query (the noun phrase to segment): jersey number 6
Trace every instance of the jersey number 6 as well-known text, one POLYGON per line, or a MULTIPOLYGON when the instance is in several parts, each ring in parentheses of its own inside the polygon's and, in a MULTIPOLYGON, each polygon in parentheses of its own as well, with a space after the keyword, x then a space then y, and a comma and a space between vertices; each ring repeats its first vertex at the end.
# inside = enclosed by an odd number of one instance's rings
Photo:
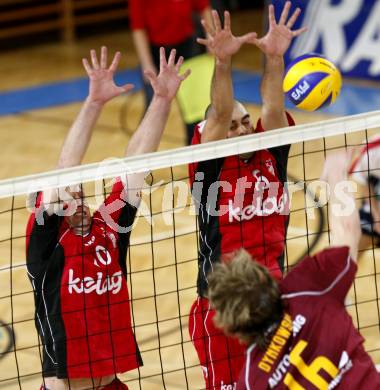
MULTIPOLYGON (((305 340, 300 340, 291 352, 289 356, 290 363, 295 366, 301 375, 318 389, 323 390, 327 390, 329 385, 327 381, 317 373, 322 369, 330 375, 332 379, 335 378, 339 371, 337 367, 327 358, 323 356, 316 357, 308 366, 301 356, 302 353, 308 344, 305 340)), ((290 390, 305 390, 305 388, 298 383, 290 373, 287 373, 284 379, 284 385, 285 383, 290 390)))

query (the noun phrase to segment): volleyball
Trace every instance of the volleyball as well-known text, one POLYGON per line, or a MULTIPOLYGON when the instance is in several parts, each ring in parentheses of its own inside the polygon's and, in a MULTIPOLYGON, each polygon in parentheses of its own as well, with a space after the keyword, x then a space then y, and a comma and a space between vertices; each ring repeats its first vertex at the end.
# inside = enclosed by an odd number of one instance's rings
POLYGON ((287 97, 294 105, 300 109, 308 111, 314 111, 322 108, 334 103, 341 90, 342 80, 340 72, 336 66, 330 61, 321 55, 312 53, 303 55, 295 59, 287 66, 283 83, 283 89, 287 97))

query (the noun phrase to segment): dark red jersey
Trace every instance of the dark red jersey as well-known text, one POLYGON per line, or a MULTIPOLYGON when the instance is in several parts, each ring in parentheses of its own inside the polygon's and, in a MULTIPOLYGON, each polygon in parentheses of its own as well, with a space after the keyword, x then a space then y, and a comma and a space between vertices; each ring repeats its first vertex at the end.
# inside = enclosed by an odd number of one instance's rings
POLYGON ((209 0, 129 0, 129 14, 132 30, 137 30, 142 29, 146 30, 150 42, 157 46, 164 45, 162 46, 175 45, 191 37, 194 31, 193 12, 201 12, 209 6, 209 0))
POLYGON ((279 326, 275 332, 267 349, 263 352, 253 345, 247 349, 246 362, 240 375, 237 390, 250 389, 258 390, 269 389, 311 389, 351 389, 380 390, 380 378, 369 356, 363 348, 363 338, 355 328, 344 304, 344 300, 356 274, 357 266, 350 257, 348 247, 339 247, 324 250, 313 257, 307 257, 290 272, 280 284, 281 291, 285 306, 285 314, 279 326))
POLYGON ((126 280, 126 255, 131 231, 125 227, 132 226, 137 209, 125 201, 126 197, 122 183, 118 181, 102 206, 94 213, 90 232, 85 236, 75 235, 63 218, 55 214, 50 216, 40 208, 31 215, 27 230, 27 265, 28 273, 34 289, 36 308, 36 326, 43 343, 43 375, 61 378, 80 378, 104 376, 127 371, 138 367, 141 363, 141 359, 132 329, 129 298, 126 280), (125 230, 118 230, 116 224, 125 230), (39 213, 43 213, 42 222, 39 213))
MULTIPOLYGON (((218 262, 221 256, 229 254, 243 247, 259 262, 267 267, 276 278, 282 278, 283 257, 288 219, 288 196, 284 185, 287 179, 287 163, 290 146, 288 145, 255 152, 251 158, 245 160, 238 156, 231 156, 224 158, 208 160, 188 165, 193 199, 198 210, 199 234, 199 258, 198 293, 204 297, 207 287, 207 275, 212 269, 213 263, 218 262)), ((201 140, 201 135, 205 122, 197 126, 194 133, 193 144, 198 144, 201 140)), ((256 132, 263 132, 260 119, 256 128, 256 132)), ((288 120, 290 125, 295 124, 289 115, 288 120)))

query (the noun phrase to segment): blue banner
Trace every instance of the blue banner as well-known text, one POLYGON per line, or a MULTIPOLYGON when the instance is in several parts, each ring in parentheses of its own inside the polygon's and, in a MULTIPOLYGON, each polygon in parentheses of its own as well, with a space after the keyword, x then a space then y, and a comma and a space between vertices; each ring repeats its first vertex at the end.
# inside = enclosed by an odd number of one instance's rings
MULTIPOLYGON (((380 80, 380 1, 376 0, 293 0, 291 12, 297 7, 301 8, 302 12, 293 29, 308 26, 307 31, 293 41, 292 45, 288 51, 285 59, 286 63, 300 55, 313 52, 321 54, 338 66, 344 76, 380 80)), ((279 19, 285 0, 275 0, 271 2, 275 5, 277 21, 279 19)))

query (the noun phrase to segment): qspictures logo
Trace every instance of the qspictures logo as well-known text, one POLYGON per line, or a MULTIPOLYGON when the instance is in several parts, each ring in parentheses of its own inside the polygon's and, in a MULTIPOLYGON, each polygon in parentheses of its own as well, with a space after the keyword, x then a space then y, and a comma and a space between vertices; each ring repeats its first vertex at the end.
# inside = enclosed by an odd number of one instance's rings
MULTIPOLYGON (((314 210, 326 206, 332 193, 340 203, 332 206, 331 212, 337 216, 349 216, 355 209, 355 203, 350 194, 358 192, 356 182, 344 180, 331 187, 323 180, 288 182, 281 184, 277 181, 271 182, 260 169, 252 172, 253 180, 245 176, 241 177, 234 183, 224 180, 218 180, 209 184, 205 178, 203 172, 198 172, 190 188, 188 180, 174 180, 168 182, 162 179, 152 185, 145 181, 147 175, 140 173, 125 174, 120 178, 126 190, 121 193, 119 198, 105 205, 103 196, 106 191, 111 192, 114 184, 113 179, 106 183, 101 178, 102 171, 101 166, 95 182, 95 195, 87 199, 90 209, 99 211, 103 219, 112 230, 119 233, 129 233, 138 219, 127 226, 120 226, 112 216, 128 203, 138 208, 138 215, 145 219, 150 225, 154 227, 154 220, 151 208, 151 199, 157 197, 161 203, 162 218, 165 225, 172 226, 174 215, 187 210, 191 216, 200 214, 200 208, 203 203, 207 210, 208 215, 218 217, 226 215, 230 223, 247 220, 257 216, 267 216, 273 214, 289 215, 291 208, 293 195, 299 191, 320 195, 312 200, 307 198, 305 206, 308 218, 315 219, 314 210), (222 196, 230 200, 224 204, 219 205, 219 200, 222 196), (247 205, 244 201, 246 195, 252 197, 252 202, 247 205), (189 208, 189 198, 190 194, 194 203, 189 208)), ((62 205, 66 203, 75 205, 68 187, 62 187, 50 190, 56 192, 55 197, 56 201, 36 206, 38 193, 31 188, 26 207, 29 211, 35 213, 37 224, 44 225, 42 209, 51 207, 51 212, 59 216, 66 216, 73 215, 77 208, 73 206, 69 210, 62 205)), ((265 161, 266 168, 270 173, 274 169, 271 160, 265 161)), ((124 171, 128 172, 127 166, 124 171)))

